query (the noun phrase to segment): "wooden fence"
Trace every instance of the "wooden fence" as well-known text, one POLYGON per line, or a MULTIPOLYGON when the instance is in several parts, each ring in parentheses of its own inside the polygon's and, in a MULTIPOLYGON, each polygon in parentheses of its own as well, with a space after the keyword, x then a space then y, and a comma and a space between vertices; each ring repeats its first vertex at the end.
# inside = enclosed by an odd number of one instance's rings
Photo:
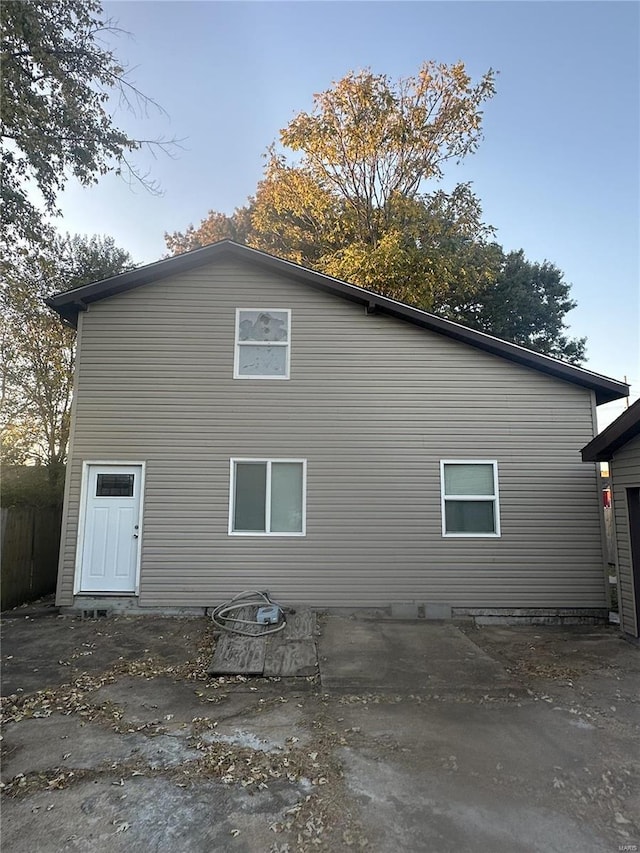
POLYGON ((1 508, 1 552, 2 556, 1 579, 1 600, 0 609, 4 610, 38 598, 55 591, 61 530, 61 507, 34 507, 16 506, 1 508))

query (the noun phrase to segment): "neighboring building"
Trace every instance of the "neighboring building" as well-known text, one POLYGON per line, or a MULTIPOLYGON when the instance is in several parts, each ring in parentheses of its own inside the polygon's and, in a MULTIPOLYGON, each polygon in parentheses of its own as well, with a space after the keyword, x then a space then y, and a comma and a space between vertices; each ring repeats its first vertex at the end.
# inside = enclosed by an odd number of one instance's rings
POLYGON ((613 511, 615 553, 618 575, 620 621, 622 631, 634 637, 640 636, 640 403, 639 399, 582 450, 582 460, 590 462, 609 462, 613 511))
POLYGON ((458 612, 578 612, 601 616, 606 608, 597 471, 581 464, 579 449, 596 434, 596 405, 626 396, 628 385, 505 342, 258 251, 225 241, 53 297, 48 303, 78 330, 77 369, 57 596, 58 605, 105 607, 126 601, 145 608, 208 607, 246 589, 268 590, 277 601, 324 606, 383 606, 396 601, 452 606, 458 612))

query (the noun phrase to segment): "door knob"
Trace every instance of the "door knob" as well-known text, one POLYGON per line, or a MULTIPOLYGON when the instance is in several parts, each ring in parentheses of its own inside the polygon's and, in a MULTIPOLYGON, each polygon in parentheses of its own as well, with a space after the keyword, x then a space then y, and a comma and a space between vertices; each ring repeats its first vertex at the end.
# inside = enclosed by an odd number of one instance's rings
POLYGON ((137 538, 135 539, 139 538, 137 533, 134 533, 133 536, 133 538, 137 538))

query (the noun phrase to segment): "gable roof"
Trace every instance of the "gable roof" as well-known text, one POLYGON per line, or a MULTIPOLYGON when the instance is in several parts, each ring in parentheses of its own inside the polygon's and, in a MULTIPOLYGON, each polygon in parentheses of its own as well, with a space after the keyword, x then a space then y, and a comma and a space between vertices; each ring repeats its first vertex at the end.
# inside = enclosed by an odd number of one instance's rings
POLYGON ((640 435, 640 399, 634 403, 621 415, 582 449, 582 461, 595 461, 599 462, 611 460, 615 452, 636 436, 640 435))
POLYGON ((55 295, 46 300, 47 304, 58 313, 67 324, 76 326, 78 314, 92 303, 135 288, 202 266, 219 259, 235 258, 290 278, 310 286, 363 305, 368 312, 389 315, 562 380, 593 390, 598 404, 628 396, 629 388, 627 384, 575 366, 437 316, 373 292, 229 240, 224 240, 205 247, 149 264, 105 280, 75 288, 55 295))

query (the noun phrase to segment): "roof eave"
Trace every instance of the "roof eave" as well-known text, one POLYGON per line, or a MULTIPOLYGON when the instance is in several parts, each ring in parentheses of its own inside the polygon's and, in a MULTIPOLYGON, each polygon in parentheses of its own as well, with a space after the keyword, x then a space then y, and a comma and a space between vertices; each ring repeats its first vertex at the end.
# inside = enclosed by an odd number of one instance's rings
POLYGON ((292 277, 313 287, 333 293, 351 301, 365 305, 369 311, 377 310, 533 369, 594 391, 598 405, 628 396, 629 385, 566 363, 412 307, 332 277, 229 240, 223 240, 209 246, 159 261, 114 277, 57 294, 45 301, 70 325, 77 326, 77 314, 91 303, 154 281, 160 280, 206 264, 223 254, 249 261, 259 266, 282 273, 283 269, 292 277))
POLYGON ((581 452, 583 461, 594 462, 603 462, 610 461, 617 451, 629 441, 640 434, 640 399, 634 403, 604 430, 583 448, 581 452))

